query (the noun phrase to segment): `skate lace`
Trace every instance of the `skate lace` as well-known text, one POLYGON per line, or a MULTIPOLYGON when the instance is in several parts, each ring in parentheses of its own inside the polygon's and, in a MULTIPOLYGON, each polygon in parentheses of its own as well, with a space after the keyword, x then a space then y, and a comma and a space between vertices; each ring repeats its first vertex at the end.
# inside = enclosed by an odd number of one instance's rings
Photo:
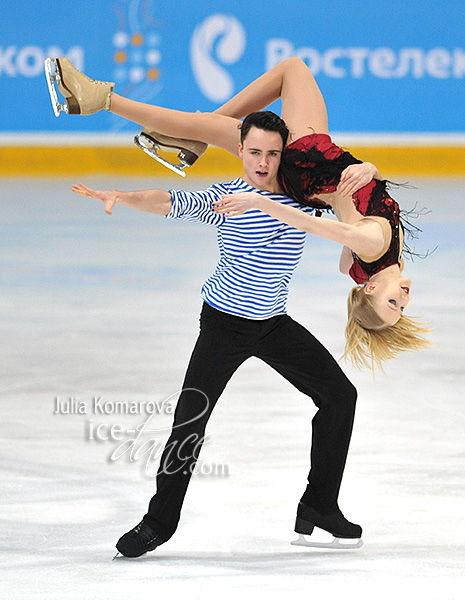
POLYGON ((103 81, 95 80, 80 71, 70 62, 70 66, 77 72, 82 76, 89 82, 94 84, 108 86, 106 85, 111 85, 111 82, 107 82, 103 81))
POLYGON ((134 542, 135 542, 142 547, 155 541, 159 536, 152 531, 144 522, 140 522, 134 529, 133 535, 132 537, 134 542))

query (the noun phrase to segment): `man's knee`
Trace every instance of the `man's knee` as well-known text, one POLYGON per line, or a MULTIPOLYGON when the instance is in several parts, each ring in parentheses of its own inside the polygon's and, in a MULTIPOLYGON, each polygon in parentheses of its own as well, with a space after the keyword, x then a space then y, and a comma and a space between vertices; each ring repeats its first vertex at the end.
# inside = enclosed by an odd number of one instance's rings
POLYGON ((207 394, 198 389, 188 388, 182 391, 177 404, 174 417, 174 428, 182 428, 186 430, 199 431, 203 430, 212 412, 213 406, 207 394))
POLYGON ((338 377, 328 378, 329 385, 325 395, 331 405, 336 406, 340 412, 341 411, 354 412, 357 399, 357 390, 348 378, 341 372, 338 377))
POLYGON ((347 411, 354 413, 357 399, 357 390, 353 384, 346 378, 345 378, 340 386, 338 395, 340 404, 345 407, 347 411))

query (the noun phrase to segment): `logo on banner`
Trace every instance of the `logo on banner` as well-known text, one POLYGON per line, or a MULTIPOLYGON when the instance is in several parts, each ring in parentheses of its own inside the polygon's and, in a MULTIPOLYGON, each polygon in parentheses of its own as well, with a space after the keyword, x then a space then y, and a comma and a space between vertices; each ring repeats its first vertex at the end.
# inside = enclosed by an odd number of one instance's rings
POLYGON ((209 17, 195 28, 191 42, 191 62, 194 75, 200 89, 209 100, 216 102, 223 102, 229 99, 234 93, 234 82, 230 74, 223 66, 236 63, 243 56, 246 45, 246 35, 245 30, 241 23, 234 16, 217 14, 209 17))
POLYGON ((82 70, 84 61, 84 48, 81 46, 73 46, 66 52, 59 47, 55 46, 44 49, 38 46, 29 45, 24 47, 9 46, 4 48, 0 46, 0 76, 5 75, 9 77, 23 77, 27 78, 42 77, 44 72, 44 62, 47 57, 56 57, 65 56, 69 58, 78 69, 82 70))
POLYGON ((156 86, 150 85, 160 79, 160 66, 162 55, 160 48, 162 39, 159 31, 161 27, 161 22, 151 14, 151 2, 140 3, 139 1, 129 3, 125 0, 118 0, 113 9, 118 19, 117 30, 113 37, 114 52, 113 57, 115 65, 114 77, 117 82, 126 86, 125 93, 132 94, 136 86, 142 86, 139 91, 144 98, 152 95, 156 86))

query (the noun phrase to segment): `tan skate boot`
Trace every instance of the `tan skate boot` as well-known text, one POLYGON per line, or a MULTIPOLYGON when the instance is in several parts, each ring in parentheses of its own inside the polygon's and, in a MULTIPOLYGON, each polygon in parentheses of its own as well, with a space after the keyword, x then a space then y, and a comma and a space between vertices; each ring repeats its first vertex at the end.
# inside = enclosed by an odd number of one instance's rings
POLYGON ((61 57, 54 59, 47 59, 45 67, 48 79, 50 93, 54 104, 54 109, 57 117, 61 109, 70 114, 90 115, 104 109, 109 111, 110 107, 111 95, 114 87, 114 83, 97 81, 91 79, 76 69, 66 57, 61 57), (59 104, 53 86, 55 81, 60 92, 65 98, 65 106, 59 104), (53 76, 51 68, 52 64, 56 70, 53 76))
POLYGON ((198 141, 180 138, 175 138, 159 134, 159 133, 144 128, 141 133, 135 136, 134 140, 135 144, 143 150, 150 156, 168 168, 182 176, 185 176, 184 168, 187 166, 192 166, 205 152, 208 147, 208 144, 198 141), (180 163, 176 165, 166 160, 158 154, 157 150, 168 152, 178 152, 178 156, 180 163))

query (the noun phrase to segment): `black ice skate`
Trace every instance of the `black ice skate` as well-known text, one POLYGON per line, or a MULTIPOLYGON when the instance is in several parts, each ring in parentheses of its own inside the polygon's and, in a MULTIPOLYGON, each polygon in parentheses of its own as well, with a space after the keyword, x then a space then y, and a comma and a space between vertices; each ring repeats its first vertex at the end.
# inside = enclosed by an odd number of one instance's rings
POLYGON ((162 135, 156 132, 144 128, 141 133, 135 136, 134 143, 150 156, 174 172, 184 177, 187 176, 183 169, 193 165, 199 157, 203 155, 208 146, 206 143, 197 141, 171 137, 162 135), (158 150, 168 152, 178 152, 179 164, 173 164, 158 154, 158 150))
POLYGON ((157 534, 143 521, 134 528, 122 536, 118 541, 116 545, 118 552, 113 558, 117 558, 119 553, 125 557, 130 558, 134 558, 139 557, 148 552, 153 550, 160 545, 164 543, 164 540, 157 534))
POLYGON ((295 531, 299 534, 299 538, 291 543, 293 545, 321 548, 337 548, 341 549, 360 548, 363 544, 362 537, 362 529, 359 525, 351 523, 345 518, 340 510, 335 513, 329 515, 325 515, 302 503, 299 503, 295 527, 295 531), (304 537, 312 534, 315 527, 316 527, 328 532, 334 536, 334 540, 327 542, 320 542, 308 540, 304 537))

